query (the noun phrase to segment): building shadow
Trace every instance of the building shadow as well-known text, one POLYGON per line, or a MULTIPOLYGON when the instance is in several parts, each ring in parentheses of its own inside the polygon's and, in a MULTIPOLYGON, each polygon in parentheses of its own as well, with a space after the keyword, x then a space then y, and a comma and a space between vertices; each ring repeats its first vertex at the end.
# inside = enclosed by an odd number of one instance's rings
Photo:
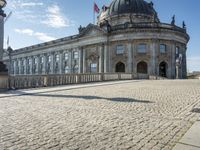
POLYGON ((0 98, 16 97, 23 96, 33 96, 46 97, 58 99, 58 98, 71 99, 75 99, 92 100, 106 100, 116 102, 121 102, 126 103, 124 102, 135 103, 153 103, 152 101, 144 100, 139 100, 131 98, 118 97, 112 98, 102 97, 98 96, 82 95, 64 95, 46 94, 45 92, 33 93, 29 93, 21 91, 14 91, 16 92, 11 92, 6 96, 0 96, 0 98), (15 95, 12 95, 13 94, 15 95))
POLYGON ((200 108, 194 108, 190 111, 193 113, 200 113, 200 108))
POLYGON ((95 96, 91 96, 75 95, 57 95, 53 94, 55 95, 49 94, 29 94, 32 96, 48 97, 53 98, 66 98, 64 99, 68 98, 77 99, 92 100, 106 100, 116 102, 127 102, 132 103, 130 102, 135 103, 153 103, 153 102, 145 100, 138 100, 131 98, 115 97, 117 98, 110 98, 95 96))

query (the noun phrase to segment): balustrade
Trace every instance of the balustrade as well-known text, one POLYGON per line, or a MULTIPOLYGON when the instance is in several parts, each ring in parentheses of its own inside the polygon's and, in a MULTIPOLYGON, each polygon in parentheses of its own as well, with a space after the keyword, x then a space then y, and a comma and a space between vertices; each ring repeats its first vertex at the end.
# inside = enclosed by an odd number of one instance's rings
POLYGON ((35 75, 17 76, 11 76, 10 79, 10 87, 16 89, 32 88, 41 87, 45 87, 62 85, 75 84, 85 83, 94 82, 108 81, 121 80, 129 80, 134 79, 135 75, 131 74, 123 73, 97 73, 95 74, 73 74, 49 75, 35 75))

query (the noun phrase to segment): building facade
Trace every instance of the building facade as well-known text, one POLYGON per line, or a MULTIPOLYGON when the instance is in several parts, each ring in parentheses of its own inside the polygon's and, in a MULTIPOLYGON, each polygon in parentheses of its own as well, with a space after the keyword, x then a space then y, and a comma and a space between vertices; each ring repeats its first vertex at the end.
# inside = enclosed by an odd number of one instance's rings
POLYGON ((109 7, 104 6, 98 18, 97 25, 90 24, 86 27, 80 27, 77 35, 67 37, 48 42, 19 49, 13 51, 8 55, 4 54, 4 60, 9 68, 9 73, 12 75, 30 75, 53 74, 86 73, 110 73, 119 72, 145 74, 161 76, 173 79, 177 77, 180 78, 186 78, 187 74, 186 53, 189 36, 186 31, 185 23, 182 27, 175 26, 175 17, 172 18, 171 24, 161 23, 156 12, 153 7, 153 2, 149 3, 143 0, 113 0, 109 7))

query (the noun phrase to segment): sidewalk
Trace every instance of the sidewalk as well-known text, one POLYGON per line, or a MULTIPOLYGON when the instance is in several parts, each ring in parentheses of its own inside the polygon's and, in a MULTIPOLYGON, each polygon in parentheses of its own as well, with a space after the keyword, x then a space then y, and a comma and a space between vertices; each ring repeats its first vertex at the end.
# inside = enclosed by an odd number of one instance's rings
POLYGON ((142 81, 134 80, 124 80, 120 81, 115 81, 99 82, 86 83, 80 84, 73 84, 57 86, 47 87, 36 88, 26 89, 13 90, 9 91, 1 92, 0 94, 0 98, 12 97, 13 96, 29 95, 39 93, 43 93, 59 91, 70 90, 82 88, 86 88, 99 86, 112 85, 119 84, 132 83, 136 82, 140 82, 142 81))
POLYGON ((195 123, 194 124, 187 132, 183 137, 176 145, 173 149, 174 150, 200 150, 200 120, 195 123))

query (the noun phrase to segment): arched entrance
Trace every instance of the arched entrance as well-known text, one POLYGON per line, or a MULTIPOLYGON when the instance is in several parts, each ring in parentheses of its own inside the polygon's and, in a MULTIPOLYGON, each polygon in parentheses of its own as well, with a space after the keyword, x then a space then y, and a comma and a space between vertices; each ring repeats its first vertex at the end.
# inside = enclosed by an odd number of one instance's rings
POLYGON ((166 77, 167 77, 167 63, 165 62, 161 62, 159 66, 159 76, 166 77))
POLYGON ((116 65, 116 72, 125 72, 125 64, 121 62, 118 62, 116 65))
POLYGON ((137 66, 137 73, 146 74, 148 74, 148 66, 146 62, 142 61, 138 63, 137 66))

